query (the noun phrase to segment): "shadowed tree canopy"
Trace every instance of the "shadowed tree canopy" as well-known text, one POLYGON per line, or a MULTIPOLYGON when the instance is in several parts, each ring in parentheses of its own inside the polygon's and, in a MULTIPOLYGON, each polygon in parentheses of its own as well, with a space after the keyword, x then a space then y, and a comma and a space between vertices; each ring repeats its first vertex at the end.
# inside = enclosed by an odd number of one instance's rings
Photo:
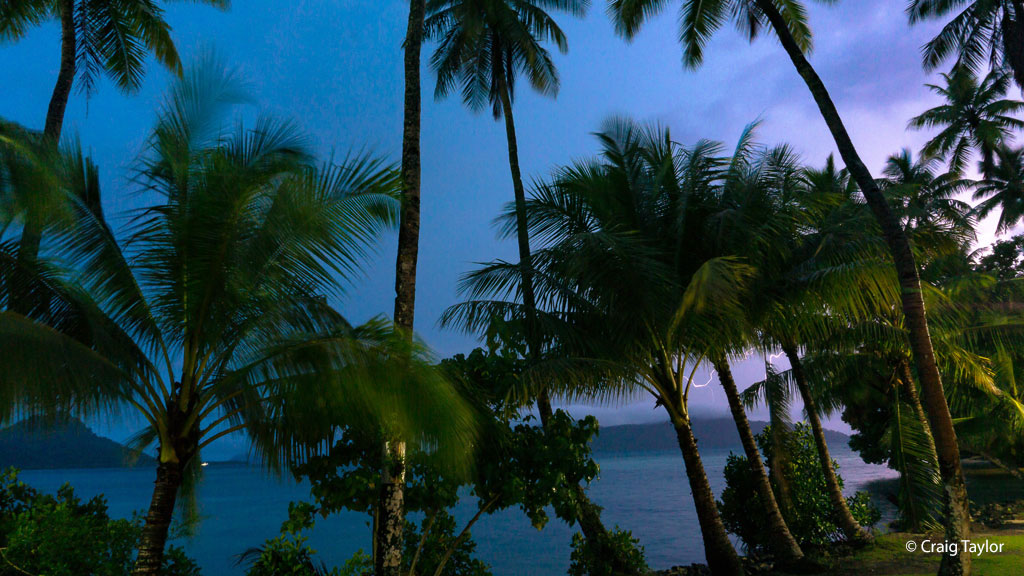
POLYGON ((925 69, 932 70, 948 59, 955 58, 957 67, 963 67, 979 74, 987 68, 1011 71, 1019 87, 1024 87, 1024 5, 1018 0, 911 0, 906 11, 912 24, 926 20, 953 15, 936 37, 921 48, 925 69))

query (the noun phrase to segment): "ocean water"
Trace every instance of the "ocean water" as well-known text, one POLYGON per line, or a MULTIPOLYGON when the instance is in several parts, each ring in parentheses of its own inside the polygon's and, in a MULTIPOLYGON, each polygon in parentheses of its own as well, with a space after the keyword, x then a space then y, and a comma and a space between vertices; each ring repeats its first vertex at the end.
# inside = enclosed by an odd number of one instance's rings
MULTIPOLYGON (((588 489, 593 500, 604 508, 603 518, 609 527, 616 525, 632 531, 644 547, 650 564, 655 569, 704 561, 701 535, 679 452, 598 455, 602 475, 588 489)), ((245 568, 237 565, 237 555, 277 535, 282 521, 286 519, 289 502, 310 498, 307 487, 288 478, 275 478, 256 468, 224 465, 207 467, 198 491, 202 520, 193 538, 175 541, 200 563, 206 576, 240 576, 245 568)), ((535 530, 519 509, 507 509, 482 518, 473 529, 478 557, 491 565, 495 576, 562 576, 568 568, 572 530, 554 517, 542 531, 535 530)), ((148 469, 100 469, 96 470, 30 470, 21 472, 21 479, 40 490, 52 491, 69 482, 80 496, 106 495, 112 515, 127 517, 148 507, 155 471, 148 469)), ((329 566, 341 564, 358 549, 369 550, 370 540, 367 516, 344 512, 319 521, 309 535, 310 543, 329 566)), ((896 473, 882 466, 866 464, 849 448, 837 446, 832 449, 849 494, 876 480, 894 477, 896 473)), ((709 451, 701 455, 712 486, 718 496, 724 487, 723 471, 729 451, 709 451)), ((476 502, 463 499, 455 514, 464 523, 475 512, 476 502)), ((873 499, 883 512, 883 524, 896 513, 884 497, 876 494, 873 499)))

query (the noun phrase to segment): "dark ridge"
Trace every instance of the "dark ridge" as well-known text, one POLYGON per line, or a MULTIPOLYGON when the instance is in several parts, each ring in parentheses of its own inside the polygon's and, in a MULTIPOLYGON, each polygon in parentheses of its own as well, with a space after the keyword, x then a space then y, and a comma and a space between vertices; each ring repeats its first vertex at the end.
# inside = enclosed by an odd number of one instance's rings
POLYGON ((132 451, 117 442, 97 435, 78 419, 67 419, 56 421, 50 419, 28 418, 0 431, 0 469, 5 469, 12 466, 21 469, 118 468, 134 465, 149 466, 155 465, 155 459, 143 453, 135 461, 132 451))
MULTIPOLYGON (((679 447, 674 429, 670 422, 647 423, 602 427, 598 436, 593 443, 593 451, 611 453, 678 451, 679 447)), ((734 420, 728 417, 696 417, 691 420, 700 449, 732 449, 738 452, 743 451, 734 420)), ((840 432, 826 429, 824 433, 830 446, 848 448, 849 436, 840 432)), ((768 422, 751 420, 750 425, 756 435, 767 426, 768 422)))

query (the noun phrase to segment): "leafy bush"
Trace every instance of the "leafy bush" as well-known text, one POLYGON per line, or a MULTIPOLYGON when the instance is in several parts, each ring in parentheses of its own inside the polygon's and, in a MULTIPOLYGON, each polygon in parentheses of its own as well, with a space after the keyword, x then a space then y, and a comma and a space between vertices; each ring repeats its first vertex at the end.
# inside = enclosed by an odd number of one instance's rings
MULTIPOLYGON (((319 510, 307 503, 291 503, 289 507, 289 517, 282 525, 280 535, 266 541, 262 547, 248 550, 239 561, 248 564, 247 576, 365 576, 373 573, 372 557, 360 550, 341 567, 328 569, 324 563, 315 559, 316 551, 309 546, 302 532, 313 527, 319 510)), ((431 513, 422 520, 421 527, 407 520, 405 524, 401 573, 433 575, 443 560, 442 576, 491 576, 489 565, 474 557, 476 545, 467 532, 460 537, 456 532, 458 527, 454 517, 443 509, 431 513)))
MULTIPOLYGON (((125 576, 130 573, 142 527, 141 518, 113 519, 109 517, 106 501, 101 495, 84 502, 76 496, 71 486, 65 485, 52 495, 39 492, 19 480, 17 470, 11 469, 0 475, 0 547, 3 553, 0 559, 0 576, 21 576, 26 573, 50 576, 125 576)), ((180 549, 172 546, 165 555, 163 576, 199 576, 200 572, 196 564, 180 549)))
POLYGON ((645 574, 650 571, 645 558, 644 549, 630 531, 619 529, 617 525, 609 534, 605 549, 596 549, 579 531, 573 535, 572 544, 571 564, 568 571, 569 576, 621 576, 621 574, 645 574), (626 563, 626 570, 618 572, 613 569, 612 557, 626 563))
MULTIPOLYGON (((415 569, 416 574, 432 574, 449 548, 455 545, 442 573, 448 576, 478 576, 490 573, 487 565, 472 557, 475 545, 468 530, 460 540, 459 536, 467 526, 457 526, 451 514, 462 496, 476 497, 479 517, 516 506, 529 518, 533 526, 541 530, 549 520, 549 510, 572 526, 581 516, 583 503, 579 486, 586 486, 599 474, 599 467, 592 457, 590 444, 598 431, 598 421, 591 416, 578 420, 558 409, 544 427, 538 425, 533 416, 520 417, 519 395, 514 393, 524 362, 516 351, 488 352, 478 349, 467 356, 459 355, 442 362, 442 367, 476 407, 480 437, 469 457, 475 462, 471 472, 454 469, 429 451, 408 444, 404 500, 407 513, 423 514, 420 527, 406 523, 402 571, 409 572, 411 560, 419 552, 415 569)), ((295 511, 302 509, 308 521, 315 515, 325 516, 344 509, 371 515, 379 495, 382 439, 377 433, 345 427, 327 451, 291 468, 297 480, 310 482, 313 503, 292 505, 295 511)), ((633 542, 629 536, 618 539, 619 544, 633 542)), ((629 554, 643 556, 630 546, 629 554)))
MULTIPOLYGON (((787 444, 788 455, 785 473, 791 484, 792 508, 784 512, 789 529, 801 545, 823 545, 842 539, 842 531, 834 521, 832 505, 829 500, 823 471, 818 458, 817 450, 809 425, 797 424, 787 444)), ((765 509, 756 490, 755 480, 750 471, 748 460, 743 456, 730 454, 725 470, 726 487, 718 504, 726 528, 740 538, 748 551, 762 552, 767 549, 769 529, 765 509)), ((855 519, 863 526, 871 526, 879 521, 880 513, 870 504, 867 492, 860 492, 846 499, 855 519)), ((771 460, 770 430, 766 428, 757 437, 757 442, 766 459, 766 468, 771 460)), ((838 463, 833 462, 841 488, 844 482, 838 472, 838 463)))
POLYGON ((252 560, 246 572, 247 576, 341 576, 337 569, 329 571, 322 562, 318 563, 314 560, 315 550, 306 544, 306 538, 300 535, 291 533, 285 533, 267 541, 263 547, 246 552, 242 557, 242 562, 252 560))
POLYGON ((373 559, 371 555, 367 554, 362 550, 359 550, 339 569, 338 576, 372 576, 374 567, 373 564, 373 559))

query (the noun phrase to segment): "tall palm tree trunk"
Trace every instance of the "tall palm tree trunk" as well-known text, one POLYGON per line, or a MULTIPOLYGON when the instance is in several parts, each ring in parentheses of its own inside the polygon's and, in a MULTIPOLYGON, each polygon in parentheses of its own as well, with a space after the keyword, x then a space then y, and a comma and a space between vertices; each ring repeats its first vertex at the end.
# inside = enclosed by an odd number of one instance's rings
MULTIPOLYGON (((886 200, 859 155, 825 86, 795 41, 773 0, 757 0, 757 4, 771 24, 782 45, 811 92, 832 135, 843 160, 879 223, 891 251, 901 287, 902 307, 910 334, 910 341, 922 388, 924 404, 930 417, 939 460, 940 474, 943 486, 943 506, 945 517, 945 537, 947 541, 957 542, 969 539, 970 529, 969 505, 957 441, 930 337, 917 265, 908 240, 886 200)), ((970 574, 970 554, 964 551, 956 556, 943 555, 939 573, 943 575, 970 574)))
POLYGON ((132 576, 157 576, 161 571, 164 551, 179 489, 182 483, 182 473, 181 464, 174 462, 161 462, 157 468, 157 475, 150 506, 147 514, 140 541, 138 554, 132 576))
MULTIPOLYGON (((405 80, 403 137, 401 171, 403 193, 396 263, 394 322, 400 328, 406 330, 410 340, 413 336, 417 261, 420 221, 420 186, 421 164, 420 141, 421 119, 421 83, 420 72, 425 13, 425 0, 411 0, 404 49, 404 72, 405 80)), ((385 443, 381 488, 378 495, 374 566, 376 576, 399 576, 401 568, 404 522, 405 453, 406 445, 402 439, 394 438, 385 443)))
POLYGON ((784 519, 772 490, 771 485, 739 395, 738 389, 728 363, 724 358, 716 358, 713 364, 726 395, 746 456, 751 468, 750 472, 754 476, 758 495, 766 509, 770 533, 768 537, 772 552, 783 562, 794 562, 803 558, 803 553, 799 545, 791 533, 784 519))
POLYGON ((812 431, 829 498, 836 521, 847 539, 853 541, 867 541, 871 539, 870 534, 862 528, 853 516, 840 487, 818 412, 816 402, 810 390, 796 347, 792 345, 784 345, 783 350, 791 365, 793 376, 799 390, 812 431))
MULTIPOLYGON (((58 75, 49 104, 45 122, 43 136, 45 140, 56 146, 60 140, 65 112, 72 88, 76 70, 77 47, 74 14, 74 0, 60 0, 58 4, 60 12, 61 32, 61 57, 58 75)), ((42 236, 42 227, 40 222, 30 214, 26 219, 19 242, 18 259, 20 264, 27 265, 35 261, 39 252, 42 236)), ((26 301, 24 296, 11 291, 10 306, 15 312, 26 313, 32 308, 32 302, 26 301)))
POLYGON ((61 60, 57 80, 49 104, 44 127, 44 136, 55 142, 60 139, 65 112, 70 96, 76 71, 76 65, 77 47, 74 14, 75 4, 74 0, 59 0, 61 31, 61 60))
POLYGON ((376 525, 376 542, 375 573, 379 576, 399 576, 401 570, 404 522, 405 453, 406 443, 400 439, 393 439, 385 442, 383 449, 384 455, 381 488, 379 493, 377 506, 379 519, 376 525))
POLYGON ((713 576, 732 576, 744 574, 742 563, 727 533, 718 511, 714 495, 706 475, 688 416, 684 414, 680 416, 673 415, 672 420, 684 461, 686 473, 688 478, 702 535, 706 559, 713 576))
POLYGON ((519 164, 518 146, 509 86, 504 71, 499 75, 501 104, 505 122, 510 170, 513 182, 517 230, 517 238, 521 272, 524 307, 527 318, 527 336, 529 340, 530 353, 535 359, 539 357, 539 344, 536 340, 536 303, 533 282, 532 256, 530 247, 525 192, 519 164))
MULTIPOLYGON (((522 280, 522 287, 528 345, 531 360, 540 359, 540 346, 536 336, 536 302, 533 281, 532 255, 530 250, 525 191, 519 163, 518 146, 511 97, 503 70, 499 76, 502 112, 505 122, 510 170, 513 182, 517 228, 517 238, 522 280)), ((598 550, 600 557, 612 563, 615 574, 630 574, 629 566, 608 546, 609 534, 600 517, 600 508, 590 500, 582 486, 577 483, 569 488, 574 491, 578 503, 577 520, 584 536, 593 549, 598 550)), ((542 426, 547 427, 553 411, 547 390, 542 390, 538 396, 537 404, 542 426)))

